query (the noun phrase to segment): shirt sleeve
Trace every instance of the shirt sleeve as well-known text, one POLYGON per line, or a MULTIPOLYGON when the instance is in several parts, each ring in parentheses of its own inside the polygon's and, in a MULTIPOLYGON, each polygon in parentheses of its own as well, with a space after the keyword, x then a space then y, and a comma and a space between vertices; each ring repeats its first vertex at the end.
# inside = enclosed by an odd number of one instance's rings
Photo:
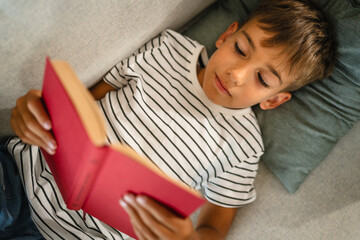
POLYGON ((257 172, 258 168, 258 164, 260 156, 256 155, 257 156, 253 156, 233 167, 229 170, 215 177, 213 180, 209 181, 204 190, 205 192, 205 197, 208 201, 220 206, 225 207, 231 208, 240 207, 255 201, 256 197, 256 192, 254 186, 254 182, 257 172))
POLYGON ((127 81, 125 69, 126 67, 123 60, 121 62, 115 65, 103 78, 104 81, 115 88, 118 89, 122 88, 124 85, 128 84, 128 79, 127 81))
POLYGON ((131 79, 133 79, 133 76, 131 75, 132 69, 131 71, 131 66, 134 62, 134 59, 145 52, 158 47, 161 45, 165 37, 166 33, 166 31, 162 32, 162 33, 150 40, 137 50, 128 58, 123 60, 114 66, 103 78, 104 81, 110 85, 117 89, 119 89, 128 84, 131 79))

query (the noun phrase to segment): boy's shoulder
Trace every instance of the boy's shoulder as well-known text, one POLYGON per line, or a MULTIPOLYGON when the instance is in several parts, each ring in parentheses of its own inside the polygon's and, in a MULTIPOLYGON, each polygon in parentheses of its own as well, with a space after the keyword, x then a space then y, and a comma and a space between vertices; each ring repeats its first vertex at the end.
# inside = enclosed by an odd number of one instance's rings
MULTIPOLYGON (((205 47, 198 42, 178 32, 171 29, 166 29, 161 32, 146 43, 135 52, 134 51, 133 55, 144 54, 142 53, 147 52, 150 54, 158 56, 157 54, 162 54, 169 55, 177 61, 185 61, 189 63, 194 57, 198 53, 205 47), (155 51, 153 50, 158 49, 155 51)), ((204 57, 207 58, 207 56, 204 57)))
POLYGON ((188 39, 191 41, 194 41, 184 35, 174 30, 170 29, 166 29, 162 31, 160 35, 169 37, 173 39, 178 39, 178 38, 183 40, 188 39))
POLYGON ((169 43, 170 43, 172 47, 182 47, 189 51, 190 52, 194 49, 200 46, 202 46, 200 43, 178 32, 171 29, 167 29, 162 32, 161 32, 160 36, 169 43))

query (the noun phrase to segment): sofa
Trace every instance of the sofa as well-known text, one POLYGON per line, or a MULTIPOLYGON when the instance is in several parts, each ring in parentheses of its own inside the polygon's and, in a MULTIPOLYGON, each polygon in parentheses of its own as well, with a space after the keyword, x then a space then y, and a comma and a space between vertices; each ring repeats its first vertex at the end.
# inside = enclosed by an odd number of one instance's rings
MULTIPOLYGON (((1 64, 0 71, 1 77, 0 100, 0 140, 4 140, 13 135, 9 122, 11 110, 19 96, 23 95, 31 88, 40 89, 46 56, 68 61, 85 85, 90 86, 99 80, 111 67, 130 54, 149 39, 167 28, 184 32, 202 43, 202 37, 193 26, 202 21, 213 21, 214 31, 210 28, 204 32, 221 33, 220 16, 217 12, 220 7, 228 11, 231 5, 213 0, 178 0, 164 1, 160 0, 106 1, 57 0, 49 1, 42 0, 32 1, 19 0, 15 1, 0 1, 0 52, 1 64)), ((240 208, 228 235, 229 240, 246 239, 331 239, 360 239, 360 122, 356 119, 348 127, 348 131, 333 141, 335 145, 323 152, 326 154, 313 167, 297 190, 291 191, 284 186, 284 180, 270 166, 268 161, 261 161, 255 185, 258 196, 256 201, 248 206, 240 208)), ((232 21, 230 12, 225 15, 226 21, 232 21)), ((354 4, 360 4, 355 0, 340 0, 354 4)), ((210 49, 213 40, 204 39, 210 49)), ((300 151, 311 148, 311 145, 304 145, 300 151)), ((272 156, 272 161, 277 161, 276 154, 272 156)), ((351 98, 360 99, 360 95, 355 95, 351 98)), ((192 217, 195 222, 197 212, 192 217)), ((297 137, 302 138, 301 131, 297 137)))

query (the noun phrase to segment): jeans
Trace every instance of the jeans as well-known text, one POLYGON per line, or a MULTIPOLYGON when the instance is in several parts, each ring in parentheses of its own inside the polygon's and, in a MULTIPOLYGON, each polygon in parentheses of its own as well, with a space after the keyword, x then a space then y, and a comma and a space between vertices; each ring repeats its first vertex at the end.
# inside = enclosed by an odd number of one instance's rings
POLYGON ((0 240, 5 239, 19 239, 23 240, 44 239, 33 222, 30 216, 30 207, 23 188, 18 170, 14 160, 7 150, 5 144, 0 144, 0 240))

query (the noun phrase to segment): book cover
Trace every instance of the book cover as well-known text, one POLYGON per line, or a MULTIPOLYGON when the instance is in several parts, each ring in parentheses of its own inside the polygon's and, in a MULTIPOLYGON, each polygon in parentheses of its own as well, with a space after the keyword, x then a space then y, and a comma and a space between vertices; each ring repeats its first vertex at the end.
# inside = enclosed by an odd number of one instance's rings
POLYGON ((188 216, 205 202, 201 195, 184 184, 168 177, 149 160, 140 156, 128 147, 120 144, 116 145, 106 145, 106 134, 104 124, 94 99, 90 93, 77 77, 67 62, 59 61, 52 61, 47 57, 42 92, 42 97, 53 126, 52 130, 58 146, 55 155, 50 155, 42 150, 44 156, 67 207, 72 210, 80 209, 130 236, 135 237, 131 224, 127 215, 118 202, 126 192, 130 192, 134 194, 144 194, 153 198, 183 217, 188 216))

